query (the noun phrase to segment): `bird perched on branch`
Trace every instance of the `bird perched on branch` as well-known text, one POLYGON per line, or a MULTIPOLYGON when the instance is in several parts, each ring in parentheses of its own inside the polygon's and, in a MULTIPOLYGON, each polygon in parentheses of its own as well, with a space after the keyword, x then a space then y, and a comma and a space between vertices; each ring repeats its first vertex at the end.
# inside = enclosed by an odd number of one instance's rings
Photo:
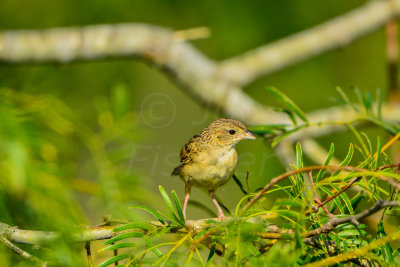
POLYGON ((173 170, 172 175, 179 175, 185 183, 185 197, 183 211, 186 220, 186 209, 192 186, 194 186, 207 189, 213 202, 218 210, 218 220, 223 220, 225 216, 214 195, 217 188, 225 184, 233 176, 237 163, 237 154, 235 146, 240 140, 247 139, 256 139, 255 135, 250 132, 240 121, 232 119, 218 119, 212 123, 207 127, 198 135, 193 136, 186 145, 184 145, 180 153, 181 160, 181 164, 173 170))

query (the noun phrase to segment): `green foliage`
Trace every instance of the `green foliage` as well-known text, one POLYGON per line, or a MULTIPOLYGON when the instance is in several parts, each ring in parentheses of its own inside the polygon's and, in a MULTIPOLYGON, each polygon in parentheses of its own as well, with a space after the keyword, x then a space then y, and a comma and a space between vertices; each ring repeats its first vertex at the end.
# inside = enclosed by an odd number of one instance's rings
MULTIPOLYGON (((171 192, 172 200, 162 186, 158 187, 169 214, 164 214, 150 208, 141 207, 152 213, 158 221, 147 225, 132 223, 115 228, 121 231, 134 231, 121 234, 105 242, 105 250, 123 248, 126 266, 136 266, 149 263, 161 266, 169 264, 174 265, 199 266, 211 265, 260 266, 270 265, 278 266, 318 265, 336 256, 346 258, 341 264, 352 262, 358 264, 362 262, 374 265, 400 264, 398 257, 399 251, 388 241, 383 222, 387 209, 384 213, 375 231, 365 224, 349 220, 336 226, 331 230, 310 235, 314 230, 327 225, 334 215, 337 219, 345 219, 363 212, 377 201, 399 199, 397 194, 390 193, 400 186, 400 177, 385 151, 390 143, 383 144, 381 136, 376 137, 376 143, 372 142, 369 136, 348 123, 348 129, 355 137, 360 146, 349 143, 348 150, 336 166, 330 163, 335 157, 335 144, 331 143, 322 166, 315 166, 307 171, 301 141, 295 145, 295 161, 291 166, 292 170, 280 176, 288 180, 289 186, 276 183, 263 194, 246 191, 240 178, 235 174, 234 180, 245 196, 237 203, 234 216, 225 221, 219 222, 213 219, 185 222, 183 216, 181 204, 175 192, 171 192), (362 248, 366 253, 352 257, 351 256, 362 248), (278 199, 270 198, 270 194, 279 194, 278 199), (177 236, 172 241, 168 233, 177 236), (128 242, 134 237, 135 243, 128 242)), ((275 140, 282 140, 293 130, 299 127, 310 127, 308 123, 286 131, 284 125, 253 127, 255 133, 272 135, 280 133, 275 140)), ((356 90, 362 109, 354 104, 354 109, 371 118, 379 119, 370 95, 363 95, 356 90)), ((272 92, 284 102, 299 117, 297 106, 273 88, 272 92)), ((373 123, 384 129, 385 122, 373 123)), ((343 92, 339 89, 344 101, 348 101, 343 92)), ((112 256, 107 263, 115 260, 117 256, 112 256)), ((399 208, 391 208, 391 212, 397 212, 399 208)))
MULTIPOLYGON (((125 95, 129 90, 116 87, 111 90, 111 97, 105 97, 88 107, 95 110, 97 125, 93 126, 79 117, 77 113, 59 99, 50 95, 31 94, 0 87, 0 221, 12 225, 17 225, 23 229, 38 229, 58 231, 68 235, 76 231, 76 226, 90 220, 84 209, 94 209, 90 214, 98 218, 106 213, 110 213, 115 216, 134 217, 127 209, 137 198, 129 192, 136 190, 141 193, 135 173, 125 173, 128 166, 131 146, 126 145, 126 140, 136 141, 138 135, 134 133, 133 112, 126 108, 131 100, 125 95), (86 198, 103 205, 101 210, 97 211, 90 204, 82 206, 81 198, 86 198)), ((72 266, 86 264, 86 260, 79 255, 75 246, 65 241, 58 241, 49 245, 49 251, 36 250, 34 254, 50 261, 72 266)))

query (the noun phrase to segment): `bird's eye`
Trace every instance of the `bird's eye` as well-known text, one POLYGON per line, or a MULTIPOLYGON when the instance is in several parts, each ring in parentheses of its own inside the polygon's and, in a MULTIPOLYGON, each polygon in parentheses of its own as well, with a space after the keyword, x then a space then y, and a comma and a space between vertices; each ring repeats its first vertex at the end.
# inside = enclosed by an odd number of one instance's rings
POLYGON ((230 128, 229 133, 231 135, 233 135, 237 132, 235 130, 231 129, 230 128))

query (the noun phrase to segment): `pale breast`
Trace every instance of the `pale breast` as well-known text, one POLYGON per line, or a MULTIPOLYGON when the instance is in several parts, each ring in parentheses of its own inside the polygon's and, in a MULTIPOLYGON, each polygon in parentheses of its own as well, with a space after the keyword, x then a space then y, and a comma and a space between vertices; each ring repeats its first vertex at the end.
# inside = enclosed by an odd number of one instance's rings
POLYGON ((209 190, 215 189, 220 186, 226 183, 232 176, 236 167, 237 163, 237 153, 235 148, 230 148, 225 150, 215 151, 215 150, 206 152, 206 151, 197 157, 195 161, 192 164, 184 166, 182 173, 182 178, 190 183, 195 186, 208 189, 209 190))

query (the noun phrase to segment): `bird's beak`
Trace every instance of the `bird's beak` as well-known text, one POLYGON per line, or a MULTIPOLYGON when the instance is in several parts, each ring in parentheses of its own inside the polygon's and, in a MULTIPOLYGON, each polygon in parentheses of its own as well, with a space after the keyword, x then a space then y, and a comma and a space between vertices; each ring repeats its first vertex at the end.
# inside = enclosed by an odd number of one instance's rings
POLYGON ((246 131, 241 135, 241 139, 249 139, 253 140, 256 139, 256 136, 248 130, 246 128, 246 131))

